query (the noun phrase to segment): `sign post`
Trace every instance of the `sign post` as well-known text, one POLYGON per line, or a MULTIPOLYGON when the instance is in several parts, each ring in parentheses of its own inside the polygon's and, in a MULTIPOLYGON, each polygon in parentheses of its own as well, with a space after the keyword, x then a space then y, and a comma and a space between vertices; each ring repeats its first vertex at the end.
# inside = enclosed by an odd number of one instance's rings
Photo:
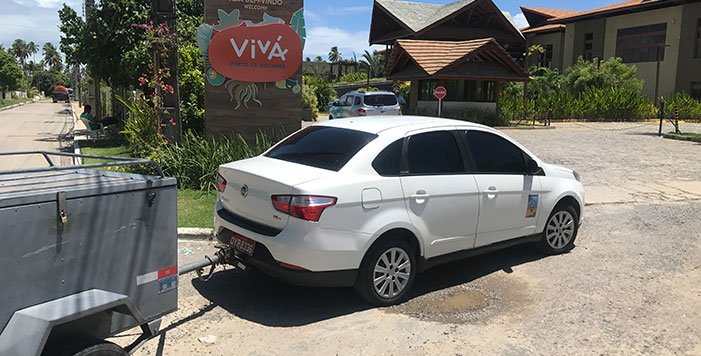
POLYGON ((447 92, 446 88, 442 86, 438 86, 434 91, 434 95, 438 100, 438 117, 441 117, 442 105, 442 100, 447 96, 447 92))

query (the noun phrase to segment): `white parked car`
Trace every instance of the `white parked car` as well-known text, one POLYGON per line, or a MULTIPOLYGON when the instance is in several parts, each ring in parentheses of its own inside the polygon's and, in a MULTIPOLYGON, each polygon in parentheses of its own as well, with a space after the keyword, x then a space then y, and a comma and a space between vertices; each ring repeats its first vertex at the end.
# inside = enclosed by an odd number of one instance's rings
POLYGON ((525 148, 497 130, 481 125, 445 119, 414 117, 376 117, 371 120, 353 118, 323 122, 294 133, 260 156, 219 166, 219 192, 214 215, 216 233, 219 241, 234 246, 237 259, 266 273, 295 284, 323 286, 354 286, 362 298, 375 305, 397 304, 405 299, 417 273, 437 264, 521 243, 534 242, 547 254, 557 254, 572 250, 581 220, 584 191, 577 172, 543 162, 525 148))

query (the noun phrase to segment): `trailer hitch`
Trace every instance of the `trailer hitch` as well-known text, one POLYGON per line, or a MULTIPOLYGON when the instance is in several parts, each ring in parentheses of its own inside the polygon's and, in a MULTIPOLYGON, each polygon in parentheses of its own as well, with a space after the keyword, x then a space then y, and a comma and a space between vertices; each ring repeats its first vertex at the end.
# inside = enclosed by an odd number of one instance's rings
POLYGON ((181 275, 189 273, 193 271, 197 273, 199 279, 203 281, 208 281, 211 277, 217 265, 222 264, 222 262, 227 260, 227 257, 230 253, 230 248, 222 248, 218 251, 217 251, 213 257, 205 256, 205 258, 199 261, 193 262, 178 268, 178 274, 181 275), (205 276, 204 274, 206 267, 211 267, 205 276))

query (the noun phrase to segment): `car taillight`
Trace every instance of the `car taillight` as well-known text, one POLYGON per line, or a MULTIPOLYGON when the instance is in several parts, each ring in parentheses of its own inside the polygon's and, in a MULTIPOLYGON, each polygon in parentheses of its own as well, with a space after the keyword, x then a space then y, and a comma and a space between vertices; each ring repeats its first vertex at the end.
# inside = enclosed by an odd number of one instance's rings
POLYGON ((312 221, 318 221, 325 208, 335 205, 338 198, 325 196, 299 195, 274 195, 271 197, 274 208, 279 211, 301 219, 312 221))
POLYGON ((227 182, 225 178, 224 178, 219 174, 218 174, 216 182, 217 190, 220 192, 224 192, 225 188, 226 188, 227 182))
POLYGON ((366 110, 364 109, 359 109, 358 111, 358 115, 361 116, 366 116, 366 110))

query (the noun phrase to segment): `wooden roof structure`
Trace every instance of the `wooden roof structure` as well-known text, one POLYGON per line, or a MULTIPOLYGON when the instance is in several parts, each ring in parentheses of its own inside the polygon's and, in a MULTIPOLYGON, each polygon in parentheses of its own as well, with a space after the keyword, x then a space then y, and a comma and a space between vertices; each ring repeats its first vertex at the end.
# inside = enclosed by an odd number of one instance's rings
POLYGON ((525 42, 523 35, 507 17, 491 0, 460 0, 444 5, 392 0, 374 0, 369 43, 391 45, 398 39, 457 41, 471 40, 480 38, 493 37, 500 43, 505 45, 512 44, 521 44, 525 42))
POLYGON ((494 38, 484 38, 465 41, 397 40, 389 63, 387 79, 394 80, 402 80, 432 78, 502 81, 529 81, 529 76, 494 38))

